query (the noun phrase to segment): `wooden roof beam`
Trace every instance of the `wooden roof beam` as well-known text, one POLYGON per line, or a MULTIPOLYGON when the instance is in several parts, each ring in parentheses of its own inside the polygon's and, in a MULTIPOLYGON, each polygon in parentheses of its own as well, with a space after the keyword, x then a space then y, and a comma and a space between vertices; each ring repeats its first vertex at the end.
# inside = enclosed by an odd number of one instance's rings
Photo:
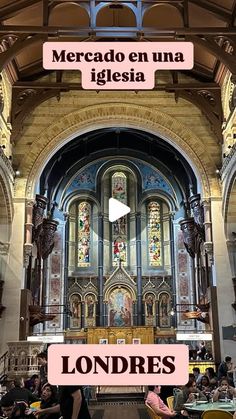
POLYGON ((229 24, 231 24, 232 16, 231 12, 222 7, 207 0, 189 0, 189 2, 198 6, 203 9, 207 10, 207 11, 212 13, 220 19, 228 23, 229 24))
MULTIPOLYGON (((83 36, 88 35, 93 32, 94 36, 99 36, 102 32, 103 36, 116 37, 120 34, 126 35, 126 33, 133 34, 135 37, 140 32, 137 27, 95 27, 92 31, 90 27, 71 27, 59 26, 61 27, 47 26, 44 27, 40 26, 16 25, 0 25, 0 34, 40 34, 60 36, 66 35, 83 36)), ((225 35, 229 36, 232 35, 236 36, 236 27, 209 27, 177 28, 164 28, 158 29, 155 27, 142 27, 141 31, 143 34, 143 36, 156 38, 173 37, 192 35, 213 35, 218 36, 225 35)))
POLYGON ((42 0, 15 0, 15 1, 8 5, 1 7, 0 12, 0 21, 5 20, 13 16, 17 13, 21 11, 25 8, 33 5, 40 2, 42 0))

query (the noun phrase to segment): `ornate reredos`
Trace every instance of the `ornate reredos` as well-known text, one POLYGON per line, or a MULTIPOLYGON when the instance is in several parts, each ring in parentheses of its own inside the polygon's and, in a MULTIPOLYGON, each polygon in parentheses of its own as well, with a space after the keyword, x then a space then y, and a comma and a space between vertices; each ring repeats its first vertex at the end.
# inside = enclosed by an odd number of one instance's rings
POLYGON ((110 293, 112 289, 117 288, 125 288, 130 290, 132 296, 132 300, 135 301, 136 299, 136 283, 122 266, 120 266, 116 268, 116 269, 106 281, 104 287, 104 301, 108 301, 108 298, 110 293))

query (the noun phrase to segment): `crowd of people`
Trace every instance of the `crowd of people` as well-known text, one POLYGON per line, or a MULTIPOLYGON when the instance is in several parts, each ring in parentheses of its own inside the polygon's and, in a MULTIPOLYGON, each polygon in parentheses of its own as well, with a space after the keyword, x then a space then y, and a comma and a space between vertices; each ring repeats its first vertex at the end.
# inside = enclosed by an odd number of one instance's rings
MULTIPOLYGON (((152 408, 154 412, 162 418, 168 419, 173 417, 178 418, 184 418, 188 417, 188 413, 185 407, 185 403, 192 403, 196 401, 210 401, 213 403, 219 401, 230 401, 236 399, 236 367, 233 366, 231 357, 228 357, 220 364, 217 375, 212 367, 207 367, 204 374, 200 373, 200 369, 197 367, 193 368, 193 372, 189 376, 189 380, 186 385, 179 387, 168 387, 168 388, 157 386, 149 386, 146 400, 146 404, 152 408), (174 396, 172 410, 168 407, 165 399, 169 396, 174 396)), ((236 410, 232 418, 236 419, 236 410)))
POLYGON ((47 378, 47 353, 41 353, 38 355, 39 375, 35 374, 29 379, 25 381, 21 378, 16 379, 10 383, 10 387, 8 391, 2 398, 0 402, 0 416, 10 419, 58 419, 61 417, 64 419, 91 419, 86 400, 84 394, 84 390, 82 386, 66 386, 56 387, 48 383, 47 378))
MULTIPOLYGON (((0 416, 10 419, 57 419, 61 418, 66 419, 91 419, 87 403, 89 396, 85 397, 84 392, 90 388, 85 389, 81 386, 63 386, 59 387, 53 386, 47 381, 47 353, 38 354, 39 373, 34 375, 29 379, 25 381, 20 377, 11 382, 8 391, 2 398, 0 404, 0 416)), ((226 357, 224 361, 219 366, 217 375, 212 367, 206 368, 205 373, 201 373, 199 367, 194 367, 192 374, 189 375, 188 383, 181 387, 169 388, 161 388, 161 386, 149 386, 146 398, 146 404, 152 408, 156 414, 165 419, 172 418, 184 418, 188 417, 188 413, 185 407, 185 403, 191 403, 197 400, 214 402, 223 400, 227 401, 236 399, 236 368, 233 366, 231 357, 226 357), (167 406, 166 399, 169 396, 174 396, 172 410, 167 406)), ((236 419, 236 411, 233 418, 236 419)))

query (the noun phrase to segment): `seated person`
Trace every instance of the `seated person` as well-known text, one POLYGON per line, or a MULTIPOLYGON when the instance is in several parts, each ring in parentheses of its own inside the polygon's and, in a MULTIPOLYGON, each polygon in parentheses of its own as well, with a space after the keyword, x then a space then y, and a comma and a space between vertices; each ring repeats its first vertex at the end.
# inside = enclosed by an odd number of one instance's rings
POLYGON ((203 376, 204 375, 200 373, 200 371, 199 367, 194 367, 193 370, 193 374, 197 385, 200 384, 201 380, 203 376))
POLYGON ((206 376, 202 376, 199 386, 198 384, 197 387, 201 392, 207 396, 207 395, 211 393, 212 389, 211 385, 210 384, 209 378, 206 376))
POLYGON ((9 419, 35 419, 33 415, 29 411, 27 414, 27 408, 28 410, 26 403, 23 402, 19 403, 15 402, 9 395, 9 393, 5 395, 4 395, 0 401, 2 414, 9 419))
POLYGON ((184 409, 184 404, 192 402, 196 399, 196 395, 198 400, 207 401, 207 399, 205 395, 196 387, 196 383, 194 378, 190 376, 188 383, 184 386, 179 389, 176 389, 174 397, 174 410, 179 413, 181 413, 186 416, 186 412, 184 409))
POLYGON ((37 396, 32 394, 28 389, 24 388, 24 380, 21 378, 16 378, 14 381, 14 387, 10 389, 8 393, 7 393, 11 399, 17 402, 18 401, 23 401, 28 405, 36 401, 38 401, 38 397, 37 396))
POLYGON ((40 383, 40 379, 38 375, 36 374, 34 374, 31 378, 25 381, 25 388, 27 388, 33 394, 37 396, 39 396, 40 383))
POLYGON ((232 400, 234 396, 235 398, 236 396, 236 389, 230 386, 227 378, 223 378, 220 380, 220 384, 219 386, 215 391, 214 389, 213 397, 213 401, 224 400, 227 398, 232 400))
POLYGON ((148 392, 146 400, 146 404, 150 406, 155 412, 158 415, 162 418, 168 419, 169 418, 174 417, 176 416, 176 412, 171 410, 167 407, 159 396, 161 390, 161 386, 148 386, 148 392))
POLYGON ((48 383, 47 383, 43 385, 41 395, 41 399, 40 408, 33 412, 34 414, 35 415, 40 416, 41 419, 57 419, 61 416, 60 413, 60 406, 57 400, 56 388, 48 383))
POLYGON ((209 378, 210 384, 212 387, 213 388, 211 389, 216 388, 216 387, 218 383, 217 376, 213 368, 214 367, 207 367, 205 371, 205 375, 209 378))

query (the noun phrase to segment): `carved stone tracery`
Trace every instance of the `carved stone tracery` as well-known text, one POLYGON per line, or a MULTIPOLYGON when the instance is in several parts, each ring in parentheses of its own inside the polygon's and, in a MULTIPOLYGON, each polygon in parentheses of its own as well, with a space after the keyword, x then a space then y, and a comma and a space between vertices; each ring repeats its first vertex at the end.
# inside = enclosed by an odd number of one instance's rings
POLYGON ((205 235, 204 232, 204 212, 203 208, 201 204, 201 198, 200 194, 195 194, 197 195, 193 195, 189 198, 189 202, 193 213, 194 221, 196 225, 197 231, 201 239, 204 240, 205 235))
POLYGON ((46 260, 52 251, 54 246, 54 240, 56 229, 57 231, 58 222, 53 220, 48 219, 44 219, 43 222, 38 242, 38 247, 39 257, 43 257, 41 258, 46 260))
POLYGON ((181 221, 180 222, 180 227, 183 233, 184 243, 186 249, 190 256, 193 258, 195 257, 196 249, 196 230, 195 225, 194 218, 188 218, 181 221))
POLYGON ((32 221, 33 225, 33 233, 32 242, 36 242, 40 234, 40 233, 42 226, 44 214, 48 200, 45 196, 41 195, 36 195, 36 199, 35 204, 33 208, 33 217, 32 221))

